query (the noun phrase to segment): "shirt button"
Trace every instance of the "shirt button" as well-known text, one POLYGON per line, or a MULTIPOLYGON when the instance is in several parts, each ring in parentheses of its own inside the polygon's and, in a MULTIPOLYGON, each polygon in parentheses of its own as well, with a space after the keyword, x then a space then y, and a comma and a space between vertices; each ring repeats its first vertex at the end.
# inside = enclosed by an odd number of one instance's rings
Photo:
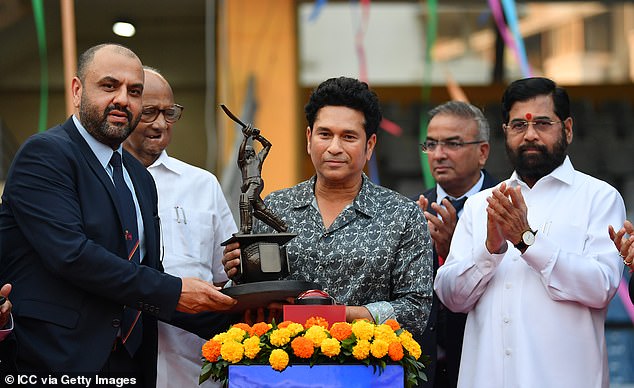
POLYGON ((511 320, 507 317, 506 316, 503 320, 504 323, 508 324, 510 321, 511 320))
POLYGON ((506 283, 505 286, 506 289, 510 289, 512 287, 511 283, 506 283))
POLYGON ((121 324, 121 321, 118 319, 113 319, 112 322, 112 326, 116 328, 119 328, 121 324))
POLYGON ((510 356, 512 352, 510 351, 512 350, 507 348, 505 351, 505 354, 508 356, 510 356))

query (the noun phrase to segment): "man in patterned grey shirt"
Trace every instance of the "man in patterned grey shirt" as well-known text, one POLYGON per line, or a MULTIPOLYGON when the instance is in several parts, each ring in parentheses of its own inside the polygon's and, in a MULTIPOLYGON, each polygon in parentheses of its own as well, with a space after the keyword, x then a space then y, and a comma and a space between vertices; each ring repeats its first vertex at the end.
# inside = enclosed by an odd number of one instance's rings
MULTIPOLYGON (((316 172, 312 178, 293 187, 272 193, 265 199, 267 206, 288 224, 290 232, 299 234, 286 245, 291 269, 290 278, 317 282, 340 303, 346 304, 346 321, 365 318, 381 323, 391 318, 398 320, 403 327, 419 335, 425 328, 431 307, 433 274, 431 242, 423 213, 414 202, 395 192, 372 183, 362 171, 372 154, 376 143, 376 133, 382 116, 376 94, 364 83, 352 78, 341 77, 326 80, 313 91, 305 108, 308 125, 306 132, 307 148, 316 172)), ((229 278, 236 274, 239 263, 239 244, 233 243, 226 247, 223 262, 229 278)), ((272 228, 259 221, 254 226, 254 233, 273 232, 272 228)))

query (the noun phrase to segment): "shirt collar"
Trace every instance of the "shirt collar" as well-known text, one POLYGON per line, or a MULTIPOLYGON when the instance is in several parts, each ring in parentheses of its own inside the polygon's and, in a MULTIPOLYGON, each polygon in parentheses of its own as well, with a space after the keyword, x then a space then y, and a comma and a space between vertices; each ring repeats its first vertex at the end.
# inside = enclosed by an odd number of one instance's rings
POLYGON ((161 166, 161 165, 168 170, 182 176, 183 171, 180 165, 176 163, 174 159, 170 158, 165 150, 163 150, 157 159, 153 164, 148 167, 153 168, 161 166))
MULTIPOLYGON (((99 161, 102 166, 106 169, 108 169, 108 165, 113 154, 113 150, 108 146, 100 142, 89 133, 83 126, 77 117, 74 114, 72 117, 74 123, 80 134, 84 139, 99 161)), ((116 151, 122 155, 122 147, 120 144, 116 151)))
MULTIPOLYGON (((375 186, 363 172, 362 175, 362 184, 359 192, 352 203, 353 208, 369 216, 373 216, 377 211, 379 204, 375 204, 373 200, 373 194, 375 186)), ((311 205, 315 199, 314 188, 316 180, 316 176, 313 176, 308 180, 301 183, 297 186, 297 190, 291 204, 292 208, 299 208, 311 205)))
MULTIPOLYGON (((549 174, 539 179, 538 181, 558 180, 566 184, 571 185, 574 180, 575 171, 573 166, 568 156, 566 156, 562 164, 556 168, 549 174)), ((513 185, 525 185, 515 170, 508 181, 513 185)))
POLYGON ((481 169, 480 173, 480 177, 476 184, 471 187, 466 193, 459 197, 455 198, 446 193, 446 192, 440 185, 436 185, 436 190, 438 202, 445 198, 453 199, 456 200, 460 199, 464 197, 469 197, 481 191, 483 185, 484 179, 484 174, 481 169))

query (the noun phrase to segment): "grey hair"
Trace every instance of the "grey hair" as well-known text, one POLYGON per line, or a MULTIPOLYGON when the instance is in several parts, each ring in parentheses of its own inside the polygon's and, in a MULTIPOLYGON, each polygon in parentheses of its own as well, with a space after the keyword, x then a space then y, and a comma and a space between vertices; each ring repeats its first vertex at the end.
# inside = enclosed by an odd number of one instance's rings
POLYGON ((468 103, 460 101, 450 101, 437 106, 428 112, 430 120, 436 115, 443 114, 460 117, 466 119, 472 119, 476 121, 478 131, 477 140, 489 141, 490 131, 490 126, 482 111, 477 107, 468 103))

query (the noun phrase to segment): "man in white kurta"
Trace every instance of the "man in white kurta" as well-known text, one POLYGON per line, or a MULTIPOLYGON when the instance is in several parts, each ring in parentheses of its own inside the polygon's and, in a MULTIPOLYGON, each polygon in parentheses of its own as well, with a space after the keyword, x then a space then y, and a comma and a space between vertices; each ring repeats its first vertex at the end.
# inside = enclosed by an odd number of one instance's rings
MULTIPOLYGON (((217 178, 209 172, 168 156, 165 149, 171 142, 173 124, 180 119, 184 107, 174 103, 173 91, 166 79, 154 69, 145 68, 145 86, 143 94, 143 109, 139 124, 125 142, 124 147, 146 166, 155 180, 158 193, 158 207, 161 229, 162 262, 165 272, 183 277, 197 277, 220 286, 228 280, 221 262, 223 250, 220 244, 238 230, 217 178)), ((159 322, 158 360, 157 365, 157 388, 177 387, 182 388, 197 387, 202 364, 201 349, 205 339, 165 323, 159 322)), ((209 379, 202 387, 220 386, 209 379)))
MULTIPOLYGON (((197 277, 216 284, 226 282, 227 278, 221 262, 223 247, 219 244, 238 231, 234 219, 225 199, 219 183, 215 176, 207 171, 168 156, 164 150, 158 160, 148 168, 155 180, 159 197, 159 214, 162 230, 162 245, 164 252, 163 265, 166 273, 182 277, 197 277)), ((205 340, 193 334, 171 325, 159 321, 158 387, 189 387, 198 386, 197 382, 201 367, 201 349, 205 340)))
POLYGON ((452 311, 468 313, 459 374, 458 387, 477 387, 574 388, 585 387, 608 388, 609 377, 604 329, 607 306, 617 290, 624 264, 608 235, 608 225, 621 225, 625 217, 624 203, 618 192, 606 183, 575 170, 564 151, 572 139, 572 120, 567 109, 567 96, 562 100, 560 87, 555 92, 545 79, 526 79, 510 85, 503 101, 504 126, 509 156, 516 170, 509 179, 498 186, 470 197, 456 228, 447 261, 438 271, 434 288, 442 302, 452 311), (551 168, 538 168, 550 164, 551 168))

